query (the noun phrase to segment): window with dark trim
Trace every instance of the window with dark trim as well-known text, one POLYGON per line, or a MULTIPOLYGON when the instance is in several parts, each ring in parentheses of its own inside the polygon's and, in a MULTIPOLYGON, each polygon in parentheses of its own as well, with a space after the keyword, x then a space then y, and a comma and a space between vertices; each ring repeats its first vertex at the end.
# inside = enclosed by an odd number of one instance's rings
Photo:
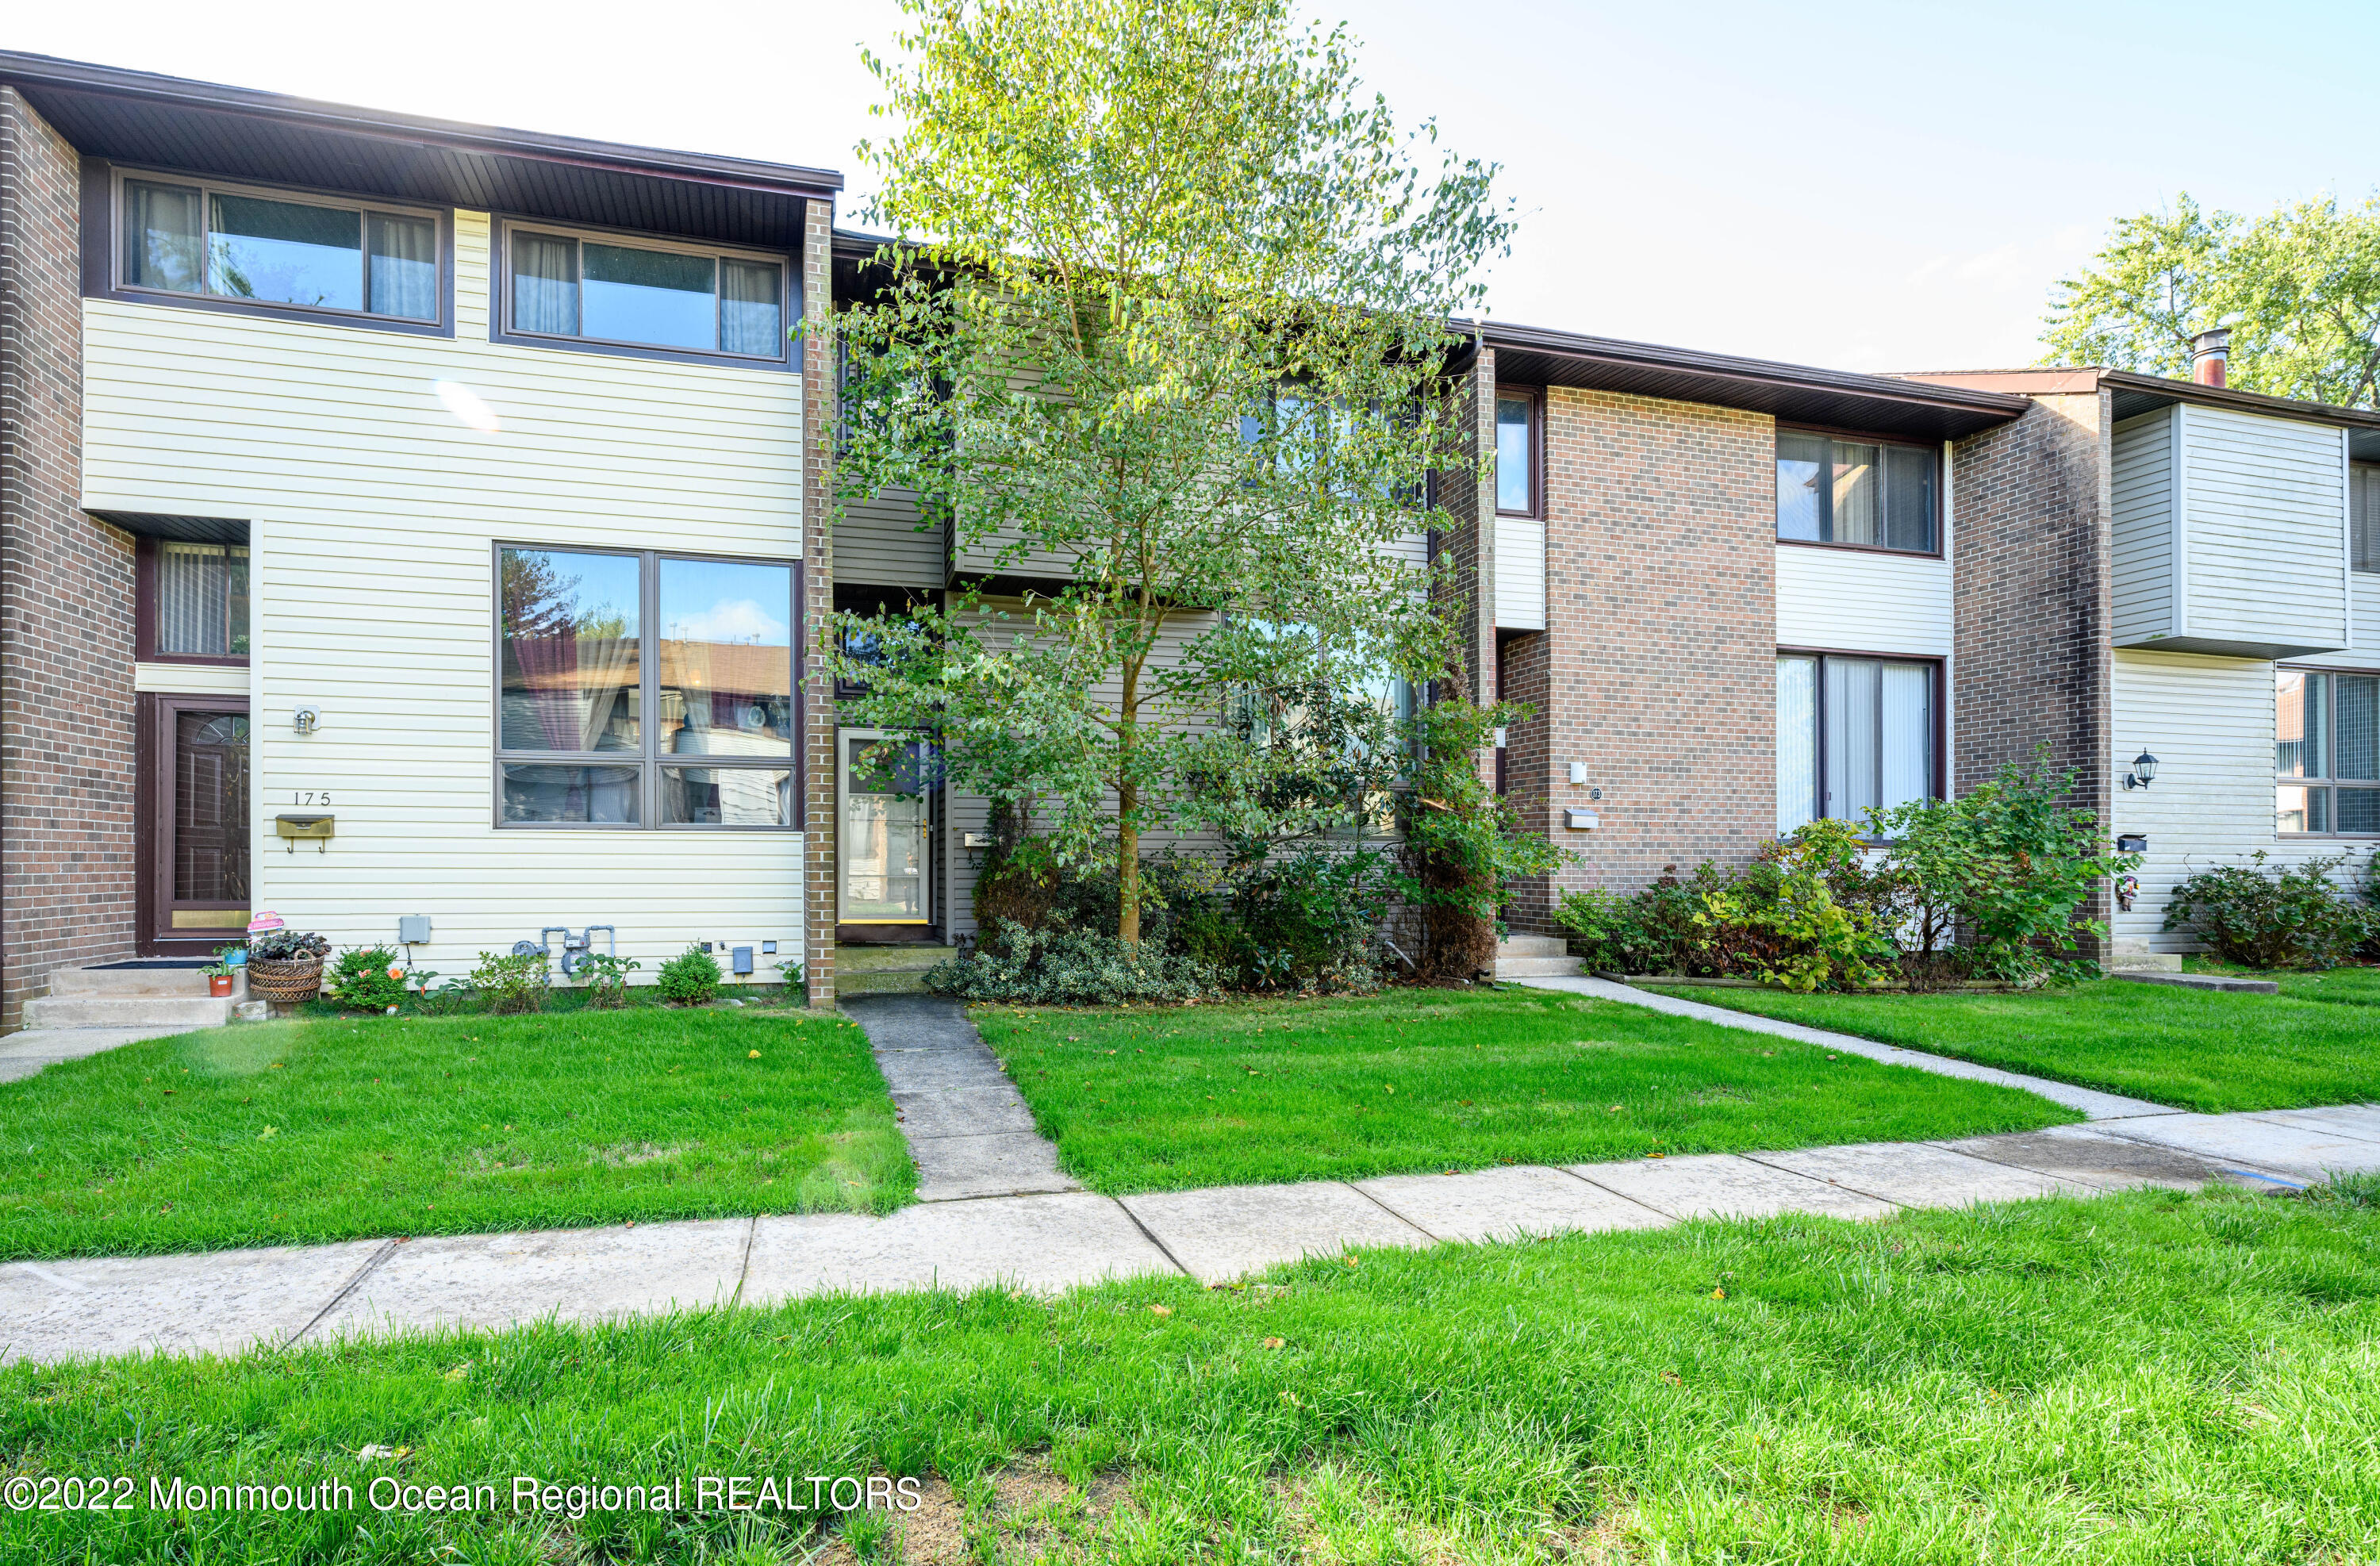
POLYGON ((445 289, 440 215, 432 211, 164 176, 125 174, 115 184, 115 251, 111 260, 115 287, 126 294, 191 299, 427 326, 441 324, 445 289))
POLYGON ((142 539, 136 565, 139 616, 136 653, 141 661, 205 663, 245 663, 250 655, 249 551, 242 544, 142 539))
POLYGON ((1778 826, 1780 836, 1819 817, 1864 823, 1866 812, 1938 795, 1939 666, 1931 661, 1789 652, 1778 657, 1778 826))
POLYGON ((2288 835, 2380 836, 2380 674, 2283 668, 2276 669, 2276 832, 2288 835))
POLYGON ((788 828, 796 824, 795 572, 789 563, 615 551, 500 545, 496 557, 496 819, 504 827, 788 828))
POLYGON ((1496 509, 1499 515, 1530 517, 1541 516, 1540 476, 1542 399, 1535 390, 1499 388, 1496 396, 1496 439, 1495 458, 1496 509))
POLYGON ((2357 463, 2350 466, 2350 538, 2352 568, 2358 572, 2380 573, 2380 465, 2357 463))
POLYGON ((504 333, 516 337, 565 340, 588 345, 779 363, 787 361, 792 312, 785 258, 658 239, 554 229, 529 224, 504 224, 502 281, 497 293, 504 333))
POLYGON ((1940 455, 1934 447, 1780 428, 1777 437, 1777 538, 1786 541, 1846 545, 1922 553, 1937 552, 1937 477, 1940 455))

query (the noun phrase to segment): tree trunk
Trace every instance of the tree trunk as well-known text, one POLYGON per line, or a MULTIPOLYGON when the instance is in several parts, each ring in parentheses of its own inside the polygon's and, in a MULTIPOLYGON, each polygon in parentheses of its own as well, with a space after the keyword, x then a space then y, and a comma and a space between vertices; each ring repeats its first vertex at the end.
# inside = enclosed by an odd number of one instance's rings
POLYGON ((1139 794, 1135 773, 1137 682, 1140 670, 1137 659, 1128 660, 1124 667, 1118 738, 1119 916, 1118 941, 1124 945, 1136 945, 1140 939, 1140 919, 1136 814, 1139 794))

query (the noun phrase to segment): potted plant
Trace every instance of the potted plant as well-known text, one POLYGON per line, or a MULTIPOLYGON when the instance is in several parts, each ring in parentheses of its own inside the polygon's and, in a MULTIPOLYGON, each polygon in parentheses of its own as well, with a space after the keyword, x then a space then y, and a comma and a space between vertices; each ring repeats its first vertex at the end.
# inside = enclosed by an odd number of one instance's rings
POLYGON ((258 933, 249 945, 249 990, 251 998, 286 1004, 313 1000, 320 994, 324 961, 331 944, 321 935, 283 929, 258 933))
POLYGON ((233 954, 244 949, 237 947, 217 948, 214 962, 200 970, 209 982, 209 994, 211 998, 229 998, 233 995, 236 969, 230 959, 233 954))

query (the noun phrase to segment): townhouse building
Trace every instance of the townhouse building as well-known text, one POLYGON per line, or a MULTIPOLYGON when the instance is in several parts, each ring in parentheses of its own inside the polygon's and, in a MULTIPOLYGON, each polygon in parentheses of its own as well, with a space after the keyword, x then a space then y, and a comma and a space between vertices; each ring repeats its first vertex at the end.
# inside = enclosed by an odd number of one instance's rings
MULTIPOLYGON (((0 1029, 67 969, 203 959, 266 908, 343 944, 396 942, 420 965, 455 975, 482 953, 587 933, 652 969, 693 941, 834 998, 840 951, 964 937, 985 804, 925 789, 879 733, 844 724, 815 640, 828 610, 929 600, 965 581, 1021 593, 895 493, 829 520, 835 375, 826 343, 798 328, 863 282, 873 239, 834 228, 835 173, 437 121, 18 55, 0 55, 0 1029)), ((1454 570, 1471 686, 1534 709, 1504 739, 1499 775, 1524 816, 1578 857, 1518 894, 1514 925, 1546 933, 1563 889, 1640 886, 1669 866, 1744 858, 1802 820, 1968 787, 2043 744, 2111 827, 2150 842, 2118 940, 2158 945, 2164 893, 2193 866, 2259 847, 2302 857, 2380 840, 2374 701, 2380 689, 2380 417, 2183 382, 2092 370, 1878 377, 1488 323, 1454 367, 1489 475, 1435 492, 1437 530, 1410 543, 1454 570)))

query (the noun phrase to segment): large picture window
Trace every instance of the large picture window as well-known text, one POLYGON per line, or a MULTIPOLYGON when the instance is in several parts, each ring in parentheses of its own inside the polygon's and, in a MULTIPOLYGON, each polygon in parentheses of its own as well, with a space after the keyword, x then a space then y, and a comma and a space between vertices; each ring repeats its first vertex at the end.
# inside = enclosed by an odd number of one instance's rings
POLYGON ((1777 435, 1777 536, 1780 540, 1849 545, 1929 554, 1937 551, 1937 500, 1938 453, 1931 447, 1782 430, 1777 435))
POLYGON ((2327 672, 2283 668, 2277 670, 2276 771, 2277 775, 2276 831, 2280 834, 2380 836, 2380 674, 2327 672))
POLYGON ((660 554, 509 547, 498 551, 497 809, 502 826, 785 828, 795 825, 794 571, 790 564, 660 554))
POLYGON ((506 327, 515 335, 577 339, 587 343, 782 362, 787 359, 789 315, 785 267, 781 261, 655 241, 636 243, 511 225, 505 245, 508 285, 501 292, 506 327))
POLYGON ((119 190, 117 282, 123 289, 428 324, 442 320, 442 273, 438 219, 432 213, 139 176, 126 176, 119 190))
POLYGON ((1779 827, 1780 836, 1819 817, 1864 823, 1868 811, 1937 795, 1937 667, 1933 662, 1815 654, 1783 654, 1777 660, 1779 827))
POLYGON ((1534 391, 1499 389, 1496 400, 1496 504, 1499 514, 1534 517, 1539 515, 1538 495, 1540 400, 1534 391))

